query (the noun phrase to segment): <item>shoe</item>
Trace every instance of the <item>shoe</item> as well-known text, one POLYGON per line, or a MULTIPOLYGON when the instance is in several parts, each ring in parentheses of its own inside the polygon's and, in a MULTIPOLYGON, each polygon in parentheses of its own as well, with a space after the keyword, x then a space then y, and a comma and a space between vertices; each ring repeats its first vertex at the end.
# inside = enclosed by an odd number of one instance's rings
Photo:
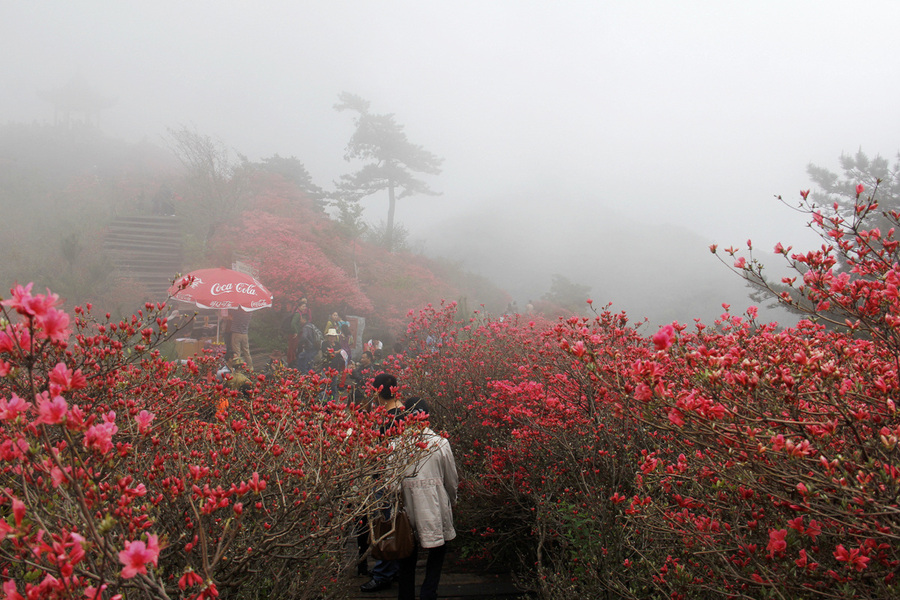
POLYGON ((377 592, 383 590, 389 589, 392 584, 390 580, 383 581, 379 581, 372 579, 364 584, 360 586, 360 592, 377 592))

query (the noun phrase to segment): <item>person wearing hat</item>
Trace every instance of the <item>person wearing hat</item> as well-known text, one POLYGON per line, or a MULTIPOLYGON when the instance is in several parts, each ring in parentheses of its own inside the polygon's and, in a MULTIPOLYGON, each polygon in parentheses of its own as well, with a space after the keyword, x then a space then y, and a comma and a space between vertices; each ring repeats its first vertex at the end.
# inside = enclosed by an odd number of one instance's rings
POLYGON ((334 311, 330 316, 328 321, 326 323, 324 330, 325 331, 332 329, 339 333, 343 324, 349 325, 349 322, 341 319, 338 312, 334 311))

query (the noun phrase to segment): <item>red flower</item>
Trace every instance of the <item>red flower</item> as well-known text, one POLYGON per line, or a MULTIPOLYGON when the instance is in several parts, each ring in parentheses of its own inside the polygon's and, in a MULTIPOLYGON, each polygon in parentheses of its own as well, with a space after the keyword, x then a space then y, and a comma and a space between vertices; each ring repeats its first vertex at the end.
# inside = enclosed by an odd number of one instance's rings
POLYGON ((204 579, 198 574, 189 568, 182 576, 179 580, 178 583, 179 588, 182 590, 192 586, 202 584, 204 579))
POLYGON ((139 414, 135 418, 139 429, 139 433, 144 434, 149 431, 151 422, 153 421, 155 417, 154 413, 145 410, 141 410, 139 414))
POLYGON ((50 383, 59 387, 57 395, 62 392, 84 388, 87 384, 87 380, 80 369, 73 371, 69 369, 65 363, 59 362, 49 374, 50 383))
POLYGON ((785 539, 787 533, 787 529, 782 529, 778 530, 770 530, 769 535, 770 539, 767 548, 770 557, 774 557, 776 553, 781 554, 786 550, 787 546, 785 539))
POLYGON ((656 334, 652 336, 652 340, 656 349, 659 350, 664 350, 671 346, 675 337, 675 330, 672 324, 661 327, 656 334))
POLYGON ((842 544, 839 544, 833 554, 835 558, 840 562, 844 562, 858 571, 861 571, 867 568, 867 564, 870 559, 862 554, 861 549, 852 549, 848 551, 842 544))
POLYGON ((810 520, 809 526, 806 531, 806 535, 807 535, 814 540, 817 536, 821 534, 821 528, 819 524, 816 520, 810 520))
POLYGON ((60 396, 56 396, 51 399, 47 392, 43 392, 35 398, 38 405, 39 418, 34 422, 37 424, 56 424, 62 422, 66 415, 68 406, 64 398, 60 396))
POLYGON ((4 398, 0 398, 0 419, 5 420, 15 420, 20 413, 25 413, 31 405, 31 403, 26 402, 14 393, 8 401, 4 398))
POLYGON ((122 577, 126 579, 134 577, 137 573, 147 574, 146 564, 151 563, 156 566, 158 563, 158 558, 160 549, 156 535, 152 534, 148 536, 148 542, 139 541, 126 542, 125 549, 119 553, 119 560, 125 566, 122 571, 122 577))
POLYGON ((265 490, 267 484, 265 480, 261 479, 258 472, 254 471, 250 480, 249 485, 250 489, 256 493, 258 493, 265 490))
POLYGON ((16 588, 15 581, 10 579, 3 583, 3 590, 5 595, 3 600, 26 600, 21 594, 19 594, 16 588))
POLYGON ((0 305, 10 307, 16 310, 19 314, 26 315, 34 315, 33 309, 29 306, 32 298, 31 294, 31 290, 33 286, 33 281, 25 286, 17 285, 9 291, 12 296, 10 299, 0 302, 0 305))

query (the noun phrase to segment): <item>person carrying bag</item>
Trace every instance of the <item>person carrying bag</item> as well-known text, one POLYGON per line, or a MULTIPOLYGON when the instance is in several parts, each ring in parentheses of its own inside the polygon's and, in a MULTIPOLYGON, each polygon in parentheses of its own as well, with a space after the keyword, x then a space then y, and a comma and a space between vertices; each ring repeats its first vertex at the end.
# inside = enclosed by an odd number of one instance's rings
POLYGON ((402 493, 391 511, 391 519, 386 519, 380 514, 369 521, 369 544, 371 548, 371 555, 378 560, 397 560, 408 557, 412 554, 415 542, 411 525, 403 503, 402 493))

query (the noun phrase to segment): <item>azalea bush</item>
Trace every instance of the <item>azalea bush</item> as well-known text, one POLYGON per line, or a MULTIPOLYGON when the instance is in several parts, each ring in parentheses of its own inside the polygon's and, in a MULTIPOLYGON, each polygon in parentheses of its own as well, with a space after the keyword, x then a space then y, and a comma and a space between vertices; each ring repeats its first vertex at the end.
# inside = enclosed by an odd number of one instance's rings
MULTIPOLYGON (((432 426, 451 437, 461 477, 457 543, 464 558, 514 567, 521 583, 542 598, 884 598, 897 596, 900 471, 900 418, 896 412, 900 359, 900 265, 894 233, 869 226, 872 218, 897 224, 897 213, 880 214, 874 198, 860 191, 852 211, 800 203, 823 238, 822 248, 808 253, 776 246, 796 273, 772 284, 748 248, 726 248, 727 265, 809 315, 792 329, 757 322, 755 308, 739 315, 726 310, 715 323, 671 324, 647 333, 605 306, 590 316, 555 320, 461 314, 454 302, 427 307, 409 317, 407 352, 390 358, 384 367, 398 375, 401 396, 427 398, 432 426)), ((26 285, 4 300, 0 339, 0 511, 0 568, 7 598, 339 597, 344 591, 345 541, 358 517, 376 506, 378 489, 392 485, 416 452, 418 420, 391 441, 376 433, 384 412, 316 401, 326 381, 285 370, 252 379, 253 390, 238 394, 216 378, 212 356, 177 364, 163 360, 155 348, 171 336, 163 306, 150 304, 129 320, 94 319, 88 307, 68 316, 51 293, 35 294, 26 285)))
MULTIPOLYGON (((861 191, 852 214, 806 205, 812 226, 823 233, 821 250, 799 254, 777 245, 798 273, 770 289, 783 301, 811 314, 790 330, 757 323, 755 308, 740 316, 726 311, 715 324, 672 324, 644 336, 624 316, 601 308, 593 318, 572 318, 552 324, 510 320, 457 322, 451 308, 421 312, 409 328, 419 345, 417 357, 407 357, 403 382, 428 392, 436 407, 433 418, 452 433, 465 486, 460 513, 472 552, 518 557, 521 580, 545 598, 590 597, 784 597, 842 597, 881 598, 897 596, 897 546, 900 419, 895 406, 898 384, 898 256, 894 232, 866 227, 872 214, 896 223, 898 214, 877 214, 877 203, 861 191)), ((765 282, 748 242, 749 257, 729 247, 736 271, 765 282)))
POLYGON ((389 440, 378 432, 383 411, 365 412, 341 404, 319 405, 315 400, 323 381, 287 371, 270 377, 257 376, 252 391, 238 394, 216 378, 212 356, 180 364, 164 361, 156 347, 176 333, 168 328, 164 305, 150 304, 127 320, 94 319, 88 307, 77 309, 73 317, 58 309, 55 294, 33 294, 30 286, 13 288, 11 298, 4 300, 0 333, 0 503, 0 569, 6 598, 167 598, 340 597, 346 582, 337 577, 348 561, 344 545, 358 519, 377 505, 376 491, 396 485, 399 474, 419 453, 415 423, 389 440))

